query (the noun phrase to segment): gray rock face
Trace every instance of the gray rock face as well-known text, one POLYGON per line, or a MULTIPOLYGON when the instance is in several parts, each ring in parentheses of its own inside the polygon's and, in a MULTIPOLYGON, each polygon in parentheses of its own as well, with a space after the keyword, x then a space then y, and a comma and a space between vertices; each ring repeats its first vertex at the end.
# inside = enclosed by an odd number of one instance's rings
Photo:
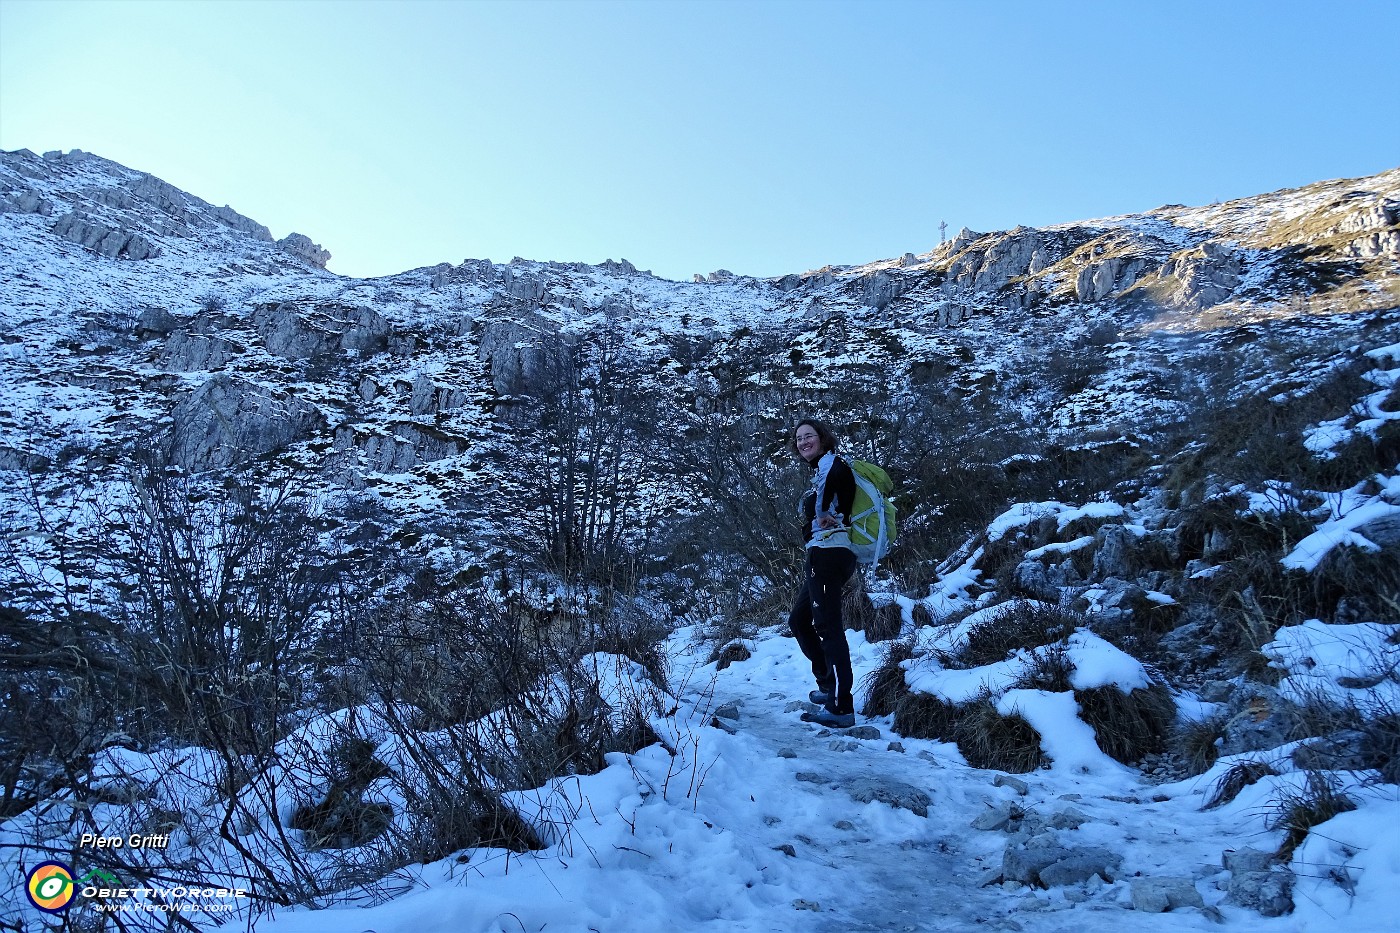
POLYGON ((1280 917, 1292 912, 1294 905, 1292 897, 1294 878, 1292 872, 1282 869, 1270 871, 1233 871, 1228 886, 1228 901, 1238 906, 1256 910, 1264 917, 1280 917))
POLYGON ((224 366, 242 350, 229 340, 221 337, 181 330, 170 335, 164 343, 161 353, 161 365, 170 371, 183 372, 214 371, 224 366))
POLYGON ((861 301, 864 305, 878 309, 883 309, 892 301, 908 290, 907 280, 882 271, 858 278, 854 283, 861 301))
POLYGON ((1093 567, 1094 576, 1098 578, 1114 577, 1124 579, 1131 579, 1136 568, 1133 556, 1136 551, 1137 541, 1134 535, 1121 525, 1105 525, 1097 530, 1093 567))
POLYGON ((144 260, 160 255, 156 246, 139 234, 126 230, 113 228, 103 223, 74 212, 60 217, 51 230, 54 234, 110 259, 144 260))
POLYGON ((1156 294, 1169 305, 1198 310, 1203 310, 1228 300, 1239 285, 1244 271, 1244 261, 1228 247, 1212 242, 1207 242, 1198 247, 1177 253, 1156 272, 1159 287, 1156 294))
POLYGON ((562 354, 572 347, 574 338, 559 334, 556 326, 536 315, 529 315, 519 319, 503 318, 487 322, 483 328, 478 351, 480 360, 489 365, 493 386, 498 393, 509 394, 540 391, 546 387, 562 354))
POLYGON ((1032 558, 1021 561, 1017 566, 1013 578, 1016 589, 1034 598, 1047 601, 1057 601, 1059 597, 1059 590, 1048 578, 1046 567, 1039 560, 1032 558))
POLYGON ((276 243, 277 247, 283 251, 304 261, 318 268, 324 269, 331 257, 331 253, 312 241, 309 237, 299 233, 292 233, 276 243))
POLYGON ((1359 237, 1351 242, 1344 251, 1345 255, 1361 259, 1382 257, 1393 258, 1400 258, 1400 231, 1388 230, 1369 234, 1359 237))
POLYGON ((143 175, 123 183, 122 190, 131 196, 131 203, 123 206, 135 206, 144 214, 148 215, 153 211, 163 215, 186 229, 195 225, 190 209, 192 203, 201 203, 174 186, 154 176, 143 175))
POLYGON ((1298 721, 1299 713, 1296 705, 1283 698, 1276 689, 1257 683, 1246 683, 1237 689, 1231 697, 1221 750, 1222 756, 1275 748, 1289 740, 1298 721))
POLYGON ((398 423, 385 430, 365 425, 343 425, 334 432, 333 450, 341 453, 358 451, 358 465, 362 470, 386 473, 403 473, 422 463, 432 462, 460 454, 466 447, 465 441, 451 437, 426 426, 410 423, 398 423))
POLYGON ((1231 872, 1267 872, 1276 861, 1275 856, 1271 853, 1250 847, 1246 847, 1238 850, 1228 850, 1222 854, 1222 867, 1231 872))
POLYGON ((1139 280, 1152 264, 1147 258, 1139 256, 1112 256, 1102 261, 1088 264, 1080 271, 1076 281, 1075 289, 1078 300, 1085 302, 1101 301, 1129 288, 1139 280))
POLYGON ((410 399, 410 410, 413 415, 418 416, 435 414, 463 407, 470 401, 470 394, 461 388, 436 384, 429 377, 419 374, 412 384, 410 399))
POLYGON ((324 418, 316 407, 288 395, 275 395, 259 385, 220 373, 175 406, 169 444, 169 462, 194 472, 223 468, 278 450, 323 428, 324 418))
POLYGON ((386 349, 392 328, 389 322, 371 308, 362 306, 324 305, 303 309, 286 303, 260 305, 253 311, 252 322, 270 353, 289 359, 306 359, 354 350, 364 353, 377 353, 386 349))
POLYGON ((0 213, 8 212, 48 216, 52 214, 53 208, 53 203, 34 190, 24 189, 7 194, 0 198, 0 213))
POLYGON ((228 206, 216 207, 211 205, 208 209, 208 213, 218 222, 225 226, 250 236, 260 241, 270 243, 274 241, 269 229, 265 226, 240 214, 228 206))
POLYGON ((1356 529, 1359 534, 1381 547, 1390 547, 1400 544, 1400 514, 1391 513, 1368 522, 1356 529))
POLYGON ((135 329, 138 336, 163 336, 176 330, 180 325, 180 320, 164 308, 155 306, 146 306, 142 310, 138 318, 135 329))

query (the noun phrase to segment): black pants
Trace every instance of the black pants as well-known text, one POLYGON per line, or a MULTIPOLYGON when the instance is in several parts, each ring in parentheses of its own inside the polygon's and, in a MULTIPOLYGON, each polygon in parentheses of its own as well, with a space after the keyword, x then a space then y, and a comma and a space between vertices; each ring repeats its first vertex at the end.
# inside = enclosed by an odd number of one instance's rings
POLYGON ((842 620, 842 593, 844 585, 854 572, 856 561, 854 553, 843 547, 807 548, 803 584, 797 595, 789 619, 789 625, 804 655, 810 662, 819 688, 834 694, 833 711, 840 713, 853 712, 853 675, 849 648, 842 620))

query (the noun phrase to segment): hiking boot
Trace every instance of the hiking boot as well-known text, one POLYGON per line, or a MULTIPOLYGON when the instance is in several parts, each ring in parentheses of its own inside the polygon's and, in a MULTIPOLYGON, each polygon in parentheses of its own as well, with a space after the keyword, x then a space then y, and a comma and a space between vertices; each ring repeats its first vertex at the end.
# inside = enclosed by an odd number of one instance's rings
POLYGON ((856 723, 854 713, 836 713, 827 708, 823 708, 815 712, 803 713, 801 717, 802 721, 814 723, 829 727, 842 729, 854 727, 856 723))
POLYGON ((820 706, 825 706, 833 701, 833 692, 820 689, 809 691, 809 699, 811 703, 820 706))

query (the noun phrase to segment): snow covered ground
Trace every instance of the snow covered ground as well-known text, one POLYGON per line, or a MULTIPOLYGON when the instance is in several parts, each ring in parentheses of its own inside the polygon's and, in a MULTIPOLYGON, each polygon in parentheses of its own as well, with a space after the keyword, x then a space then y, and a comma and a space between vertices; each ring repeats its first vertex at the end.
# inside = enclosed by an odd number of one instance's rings
MULTIPOLYGON (((1019 778, 1029 787, 1024 797, 1011 782, 998 787, 996 773, 969 768, 952 744, 899 738, 886 720, 868 720, 880 737, 856 738, 801 722, 792 702, 808 691, 806 665, 792 639, 771 627, 752 643, 753 657, 719 672, 697 663, 682 631, 672 641, 678 678, 689 683, 677 714, 662 723, 677 757, 654 745, 633 756, 615 755, 601 774, 559 781, 547 794, 521 795, 527 813, 530 799, 575 812, 572 824, 549 850, 525 855, 482 850, 399 874, 398 895, 377 905, 279 911, 257 928, 278 933, 483 931, 590 931, 650 933, 657 930, 824 931, 1022 930, 1031 932, 1118 933, 1123 930, 1387 931, 1400 905, 1400 844, 1392 830, 1400 816, 1400 791, 1393 785, 1365 785, 1364 774, 1349 778, 1359 808, 1320 827, 1294 857, 1296 911, 1277 920, 1225 903, 1223 853, 1247 847, 1273 852, 1284 833, 1271 828, 1275 795, 1301 783, 1284 750, 1250 756, 1272 762, 1282 773, 1249 786, 1230 804, 1206 811, 1202 805, 1233 761, 1223 760, 1205 775, 1175 784, 1151 786, 1069 729, 1056 736, 1059 763, 1019 778), (1046 818, 1064 845, 1108 847, 1124 858, 1114 878, 1043 890, 999 882, 1008 834, 972 828, 973 821, 1003 803, 1046 818), (1190 878, 1206 906, 1151 914, 1132 909, 1132 884, 1138 878, 1190 878), (730 730, 710 725, 718 708, 738 706, 730 730)), ((881 648, 850 632, 858 679, 878 666, 881 648)), ((1305 653, 1287 647, 1295 662, 1305 653)))

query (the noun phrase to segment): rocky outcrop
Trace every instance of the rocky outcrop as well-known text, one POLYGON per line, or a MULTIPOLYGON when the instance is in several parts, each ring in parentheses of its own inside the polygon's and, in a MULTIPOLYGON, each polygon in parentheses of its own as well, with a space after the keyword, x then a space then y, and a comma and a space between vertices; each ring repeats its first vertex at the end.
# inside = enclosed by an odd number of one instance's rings
POLYGON ((386 473, 404 473, 423 463, 432 462, 461 454, 468 446, 464 440, 446 435, 427 426, 410 422, 392 424, 386 429, 367 424, 343 425, 335 430, 333 449, 342 454, 353 452, 357 455, 348 459, 342 456, 339 460, 346 465, 353 463, 360 471, 386 473))
POLYGON ((110 259, 143 260, 159 256, 159 249, 143 236, 128 229, 118 229, 74 211, 61 217, 52 228, 52 232, 62 238, 110 259))
POLYGON ((1197 247, 1176 253, 1159 268, 1142 278, 1143 288, 1161 306, 1200 311, 1229 300, 1241 283, 1245 268, 1244 257, 1228 246, 1209 241, 1197 247))
POLYGON ((176 330, 180 325, 180 321, 165 308, 156 306, 144 306, 140 312, 135 327, 136 336, 141 337, 164 336, 176 330))
POLYGON ((1294 876, 1286 867, 1279 865, 1273 854, 1246 847, 1237 851, 1225 852, 1222 862, 1230 874, 1228 885, 1228 903, 1255 910, 1265 917, 1278 917, 1291 913, 1294 907, 1292 895, 1294 876))
POLYGON ((160 360, 164 369, 174 372, 214 371, 221 368, 241 352, 241 348, 226 338, 217 335, 194 333, 184 329, 171 334, 162 347, 160 360))
POLYGON ((273 243, 273 237, 267 227, 239 213, 228 206, 217 207, 212 205, 208 207, 208 212, 218 223, 263 242, 273 243))
POLYGON ((38 214, 44 216, 50 216, 53 211, 53 203, 38 192, 31 189, 22 189, 5 193, 0 199, 0 213, 38 214))
POLYGON ((453 386, 438 385, 426 375, 419 375, 412 384, 410 399, 410 410, 414 416, 431 415, 463 407, 471 401, 471 395, 466 390, 453 386))
POLYGON ((303 309, 290 303, 260 304, 253 310, 252 323, 270 353, 288 359, 309 359, 353 350, 363 354, 383 352, 388 346, 392 328, 388 321, 370 307, 325 304, 303 309))
POLYGON ((294 232, 276 242, 277 247, 284 252, 318 268, 324 269, 331 258, 331 253, 312 241, 308 236, 294 232))
POLYGON ((1080 270, 1076 280, 1075 291, 1077 299, 1083 302, 1095 302, 1104 300, 1126 289, 1137 282, 1150 266, 1150 261, 1142 256, 1120 255, 1109 257, 1101 261, 1088 264, 1080 270))
POLYGON ((479 346, 479 359, 489 366, 493 386, 498 393, 508 395, 542 390, 546 386, 561 355, 571 347, 576 339, 559 333, 558 327, 537 315, 530 315, 522 319, 501 318, 488 322, 483 326, 479 346))
POLYGON ((912 280, 904 276, 895 276, 883 270, 869 275, 862 276, 854 280, 854 289, 859 301, 865 306, 883 310, 889 303, 909 290, 912 280))
POLYGON ((1122 856, 1106 848, 1095 846, 1063 846, 1053 832, 1044 832, 1025 839, 1011 841, 1004 850, 1002 872, 1004 880, 1045 887, 1059 887, 1089 880, 1094 874, 1111 883, 1122 861, 1122 856))
POLYGON ((193 473, 229 467, 281 449, 324 428, 324 419, 319 409, 286 393, 276 392, 246 380, 222 374, 215 376, 176 405, 172 413, 173 423, 168 440, 168 461, 193 473))

